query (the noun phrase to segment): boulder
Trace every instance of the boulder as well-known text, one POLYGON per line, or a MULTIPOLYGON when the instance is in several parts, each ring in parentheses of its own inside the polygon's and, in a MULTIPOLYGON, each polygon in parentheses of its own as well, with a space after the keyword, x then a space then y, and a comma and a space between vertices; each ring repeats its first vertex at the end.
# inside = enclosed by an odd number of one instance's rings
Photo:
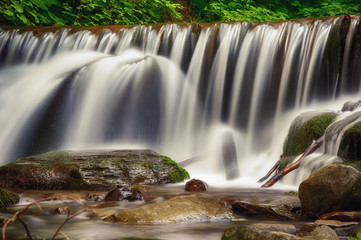
POLYGON ((107 190, 116 185, 127 185, 125 186, 162 184, 179 182, 189 178, 189 174, 176 163, 169 158, 158 154, 151 150, 124 150, 104 151, 62 151, 50 152, 40 155, 23 158, 4 166, 0 167, 0 187, 9 188, 19 188, 25 190, 35 189, 40 190, 107 190))
POLYGON ((357 170, 350 166, 339 164, 332 164, 324 167, 310 175, 309 178, 302 182, 299 187, 299 196, 302 206, 306 211, 319 216, 327 212, 338 211, 357 210, 361 210, 361 173, 357 170))
POLYGON ((203 222, 210 221, 229 220, 232 214, 230 210, 221 205, 217 200, 203 197, 187 196, 182 196, 180 197, 176 197, 169 200, 144 205, 137 208, 125 210, 117 213, 112 214, 104 218, 104 221, 110 222, 129 223, 166 223, 189 222, 203 222))
POLYGON ((354 161, 358 161, 361 160, 361 121, 359 121, 354 124, 347 130, 345 132, 342 136, 341 142, 338 151, 338 156, 345 159, 354 161))
POLYGON ((223 235, 221 239, 224 240, 240 240, 238 239, 247 240, 299 240, 304 239, 295 235, 297 231, 296 230, 295 226, 288 224, 265 224, 259 223, 261 224, 254 224, 247 226, 232 227, 226 230, 223 235))
POLYGON ((0 189, 0 208, 2 208, 18 203, 20 199, 18 195, 9 191, 8 191, 4 189, 0 189))
POLYGON ((319 112, 314 111, 303 113, 296 118, 291 125, 283 147, 283 154, 290 156, 296 156, 304 152, 308 146, 310 146, 313 140, 316 140, 322 136, 323 136, 326 129, 334 120, 337 114, 335 112, 329 111, 319 112))

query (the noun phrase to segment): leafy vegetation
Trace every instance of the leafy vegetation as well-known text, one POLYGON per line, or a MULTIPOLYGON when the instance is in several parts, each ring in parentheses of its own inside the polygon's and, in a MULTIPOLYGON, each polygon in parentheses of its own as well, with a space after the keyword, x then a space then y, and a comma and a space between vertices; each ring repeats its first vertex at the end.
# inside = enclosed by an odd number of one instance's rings
POLYGON ((359 231, 357 234, 357 238, 353 237, 349 237, 348 240, 361 240, 361 234, 359 231))
POLYGON ((170 21, 182 21, 182 14, 177 10, 181 9, 181 5, 169 0, 3 0, 0 6, 0 24, 5 25, 27 26, 46 25, 55 25, 62 26, 66 25, 83 26, 106 25, 111 25, 115 24, 122 25, 165 22, 170 21))
POLYGON ((284 20, 297 18, 329 16, 348 14, 361 14, 361 2, 357 0, 237 0, 126 0, 2 0, 0 7, 0 24, 5 25, 28 26, 48 26, 53 25, 57 26, 70 25, 79 26, 112 25, 116 24, 121 25, 173 22, 207 22, 222 21, 226 22, 241 21, 257 21, 284 20))

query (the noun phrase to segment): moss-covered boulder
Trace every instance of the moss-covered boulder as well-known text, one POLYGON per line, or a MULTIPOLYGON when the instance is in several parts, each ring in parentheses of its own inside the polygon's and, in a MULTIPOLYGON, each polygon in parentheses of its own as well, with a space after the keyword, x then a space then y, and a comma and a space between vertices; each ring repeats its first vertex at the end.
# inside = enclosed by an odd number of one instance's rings
POLYGON ((127 223, 166 223, 189 222, 203 222, 212 221, 229 220, 232 214, 231 210, 227 209, 216 200, 210 198, 190 196, 179 196, 181 197, 176 197, 169 200, 144 205, 137 208, 125 210, 108 216, 104 218, 104 221, 110 222, 127 223))
POLYGON ((9 188, 19 188, 25 190, 32 189, 47 190, 109 190, 110 187, 116 185, 147 185, 179 182, 189 178, 189 174, 176 163, 167 157, 162 156, 151 150, 120 150, 112 151, 62 151, 50 152, 40 155, 23 158, 4 166, 0 167, 0 187, 9 188))
POLYGON ((338 151, 338 156, 345 159, 354 161, 358 161, 361 160, 361 121, 359 121, 355 123, 347 130, 346 130, 342 137, 340 145, 338 151))
POLYGON ((295 156, 303 153, 312 142, 314 140, 316 140, 322 136, 323 136, 326 129, 334 120, 337 114, 331 111, 320 112, 316 112, 312 111, 303 113, 296 118, 292 123, 289 130, 288 134, 283 147, 283 154, 290 156, 295 156))
POLYGON ((0 189, 0 208, 6 207, 14 204, 18 203, 20 198, 19 197, 17 194, 13 193, 3 189, 0 189))
POLYGON ((361 210, 361 172, 350 166, 339 164, 331 164, 324 167, 310 175, 309 178, 302 182, 299 187, 299 196, 303 209, 317 216, 319 216, 327 212, 338 211, 361 210))

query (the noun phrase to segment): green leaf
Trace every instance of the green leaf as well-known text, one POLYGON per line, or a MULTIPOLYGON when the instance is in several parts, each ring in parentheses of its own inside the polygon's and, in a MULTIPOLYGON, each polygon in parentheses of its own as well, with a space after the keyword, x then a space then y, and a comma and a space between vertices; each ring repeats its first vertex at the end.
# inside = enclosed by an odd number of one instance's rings
POLYGON ((15 10, 19 13, 23 13, 24 11, 23 6, 18 2, 14 0, 10 1, 12 2, 11 6, 14 7, 15 10))
POLYGON ((52 12, 48 11, 47 13, 48 13, 51 19, 55 21, 55 23, 62 26, 66 25, 66 21, 63 19, 58 17, 54 14, 52 12))
POLYGON ((44 3, 42 0, 32 0, 30 1, 38 7, 42 9, 47 11, 48 9, 48 8, 44 3))
POLYGON ((39 24, 40 22, 40 21, 37 14, 31 10, 29 9, 27 9, 27 12, 34 17, 35 23, 39 24))
POLYGON ((4 9, 6 10, 0 10, 0 12, 5 14, 9 16, 14 16, 14 12, 8 9, 4 9))
POLYGON ((29 21, 23 14, 20 13, 18 14, 15 15, 25 24, 28 25, 31 23, 29 21))

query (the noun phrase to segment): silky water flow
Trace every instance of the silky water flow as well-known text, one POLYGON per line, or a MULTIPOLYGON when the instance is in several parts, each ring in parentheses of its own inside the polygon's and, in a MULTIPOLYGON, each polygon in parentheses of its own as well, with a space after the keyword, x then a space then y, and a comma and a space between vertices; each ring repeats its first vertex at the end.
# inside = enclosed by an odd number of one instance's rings
MULTIPOLYGON (((179 162, 192 158, 194 162, 186 167, 192 177, 202 179, 210 184, 259 187, 257 180, 265 174, 279 158, 284 140, 292 119, 303 111, 325 109, 340 110, 344 101, 359 100, 361 69, 360 46, 356 38, 361 34, 359 17, 340 17, 296 22, 264 23, 258 24, 246 22, 229 24, 218 23, 208 26, 167 24, 158 29, 151 26, 139 26, 114 32, 105 29, 99 36, 88 31, 71 32, 67 29, 37 35, 30 31, 0 30, 0 156, 2 165, 20 157, 60 149, 107 149, 150 148, 179 162)), ((321 162, 337 161, 338 136, 353 122, 360 120, 360 112, 342 116, 326 132, 332 135, 317 157, 323 156, 321 162), (347 119, 346 123, 340 124, 341 119, 347 119)), ((308 175, 308 161, 295 177, 286 177, 282 184, 294 186, 308 175)))

